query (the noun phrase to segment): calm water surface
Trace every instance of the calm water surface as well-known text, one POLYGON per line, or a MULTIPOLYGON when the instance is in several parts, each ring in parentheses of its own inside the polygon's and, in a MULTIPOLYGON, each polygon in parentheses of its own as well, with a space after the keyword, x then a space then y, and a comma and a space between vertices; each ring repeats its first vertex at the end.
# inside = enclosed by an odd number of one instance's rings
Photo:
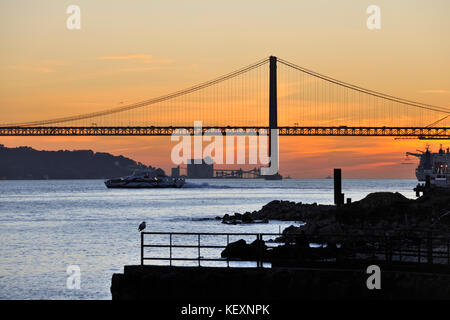
MULTIPOLYGON (((261 232, 276 233, 292 223, 279 222, 257 225, 224 225, 212 218, 230 213, 256 210, 268 202, 276 199, 329 204, 333 203, 333 179, 302 180, 293 179, 278 181, 250 180, 191 180, 183 189, 107 189, 101 180, 25 181, 0 181, 0 299, 111 299, 110 286, 112 273, 123 271, 123 265, 138 264, 140 255, 138 224, 145 219, 148 226, 146 231, 177 232, 261 232), (68 265, 79 265, 81 269, 81 290, 66 289, 67 270, 68 265)), ((343 180, 343 189, 346 196, 358 201, 370 192, 381 191, 397 191, 410 198, 414 197, 413 187, 417 184, 417 180, 343 180)))

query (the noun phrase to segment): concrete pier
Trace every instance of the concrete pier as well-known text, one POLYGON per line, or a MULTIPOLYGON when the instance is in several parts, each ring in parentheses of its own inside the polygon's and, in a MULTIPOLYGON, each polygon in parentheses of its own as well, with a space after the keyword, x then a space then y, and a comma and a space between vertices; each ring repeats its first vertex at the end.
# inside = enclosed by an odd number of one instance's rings
POLYGON ((367 265, 351 268, 347 265, 341 268, 337 266, 322 265, 300 268, 230 268, 196 267, 140 266, 125 266, 123 274, 113 274, 111 290, 113 300, 129 300, 133 299, 157 301, 161 300, 204 301, 255 300, 267 300, 271 301, 317 299, 448 299, 450 295, 450 274, 446 272, 439 272, 427 270, 394 270, 381 265, 381 290, 368 290, 366 283, 369 276, 366 272, 367 265))

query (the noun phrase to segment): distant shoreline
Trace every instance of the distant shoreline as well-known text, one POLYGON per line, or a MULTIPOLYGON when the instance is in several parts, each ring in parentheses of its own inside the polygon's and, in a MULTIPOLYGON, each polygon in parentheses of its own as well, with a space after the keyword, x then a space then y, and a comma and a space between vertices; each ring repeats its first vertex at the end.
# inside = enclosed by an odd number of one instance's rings
POLYGON ((109 153, 95 152, 91 150, 76 150, 42 151, 36 150, 30 147, 24 147, 10 148, 0 145, 0 180, 78 180, 107 179, 122 176, 126 176, 132 174, 134 170, 148 167, 129 158, 122 156, 115 156, 109 153))

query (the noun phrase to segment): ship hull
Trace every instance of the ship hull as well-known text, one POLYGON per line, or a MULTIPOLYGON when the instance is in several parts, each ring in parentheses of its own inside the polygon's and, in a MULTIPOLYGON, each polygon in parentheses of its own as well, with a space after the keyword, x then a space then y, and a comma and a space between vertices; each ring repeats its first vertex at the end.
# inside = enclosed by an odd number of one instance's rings
POLYGON ((104 182, 107 188, 125 188, 132 189, 155 188, 182 188, 185 183, 184 179, 164 178, 166 179, 153 180, 155 179, 150 179, 146 182, 145 179, 114 179, 108 180, 104 182))
POLYGON ((172 185, 165 186, 157 185, 106 185, 107 188, 112 188, 110 189, 119 188, 137 189, 152 188, 182 188, 182 186, 172 185))

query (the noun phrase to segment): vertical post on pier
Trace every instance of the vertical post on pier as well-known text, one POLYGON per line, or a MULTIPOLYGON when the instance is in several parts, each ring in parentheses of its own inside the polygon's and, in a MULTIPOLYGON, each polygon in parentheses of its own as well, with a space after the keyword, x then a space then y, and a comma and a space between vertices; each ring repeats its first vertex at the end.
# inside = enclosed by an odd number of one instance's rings
POLYGON ((334 168, 334 201, 335 205, 339 206, 344 204, 344 194, 342 194, 342 170, 338 168, 334 168))
POLYGON ((429 231, 427 233, 427 261, 429 264, 433 264, 433 246, 432 241, 433 243, 432 233, 433 232, 429 231))
MULTIPOLYGON (((273 56, 270 56, 269 61, 269 130, 278 128, 277 117, 277 57, 273 56)), ((272 155, 271 144, 272 144, 271 137, 271 132, 269 132, 269 157, 273 156, 272 155)), ((271 163, 269 163, 270 168, 271 163)))

